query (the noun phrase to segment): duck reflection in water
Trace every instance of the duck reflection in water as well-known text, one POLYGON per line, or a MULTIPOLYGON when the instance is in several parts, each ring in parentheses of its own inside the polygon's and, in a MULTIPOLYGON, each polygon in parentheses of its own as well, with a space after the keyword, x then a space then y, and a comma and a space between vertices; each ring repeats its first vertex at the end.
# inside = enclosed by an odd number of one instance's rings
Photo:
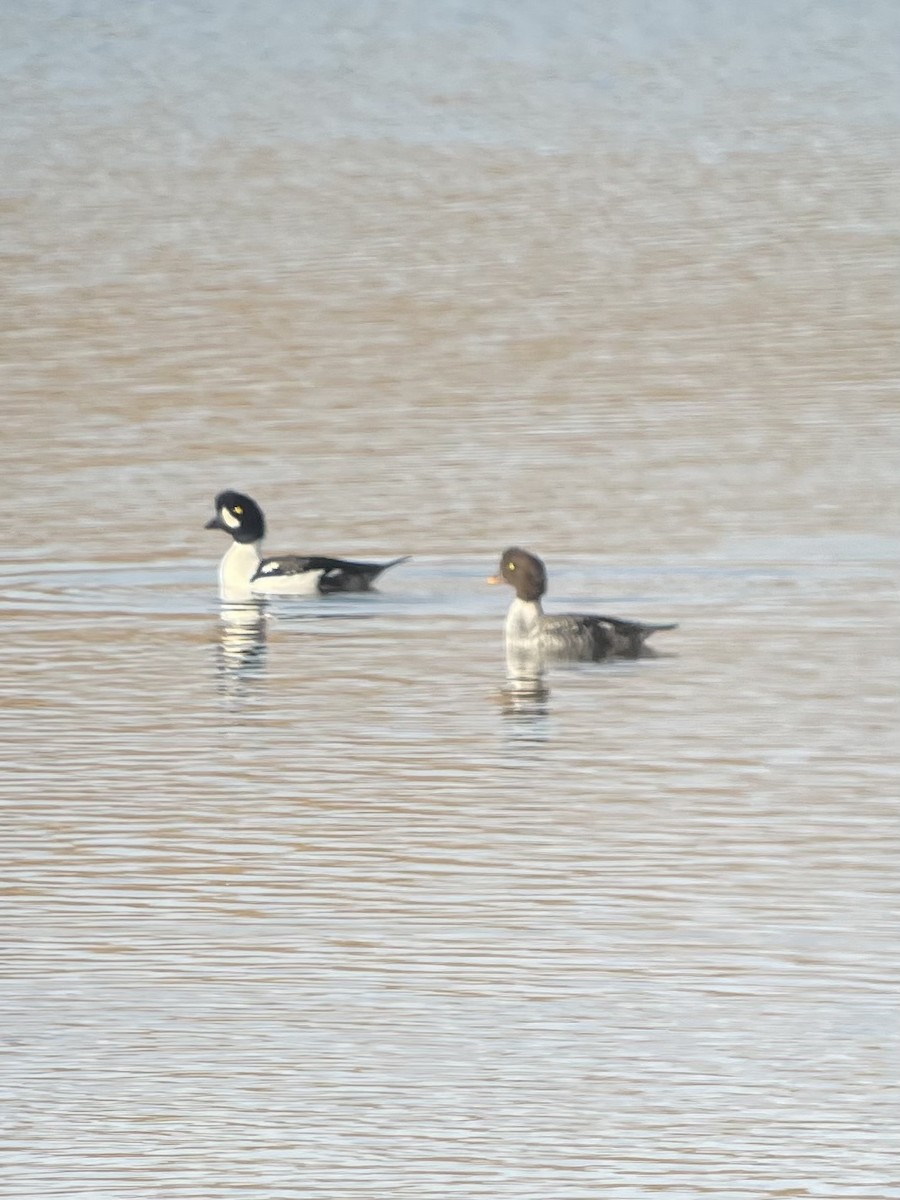
POLYGON ((224 690, 230 693, 237 693, 265 670, 267 653, 267 602, 261 598, 239 603, 227 603, 222 605, 220 611, 218 658, 218 667, 224 690))
POLYGON ((517 741, 544 742, 549 740, 548 720, 550 711, 550 690, 545 681, 545 668, 542 654, 507 646, 506 658, 507 668, 507 682, 499 690, 500 712, 510 723, 510 733, 517 741))

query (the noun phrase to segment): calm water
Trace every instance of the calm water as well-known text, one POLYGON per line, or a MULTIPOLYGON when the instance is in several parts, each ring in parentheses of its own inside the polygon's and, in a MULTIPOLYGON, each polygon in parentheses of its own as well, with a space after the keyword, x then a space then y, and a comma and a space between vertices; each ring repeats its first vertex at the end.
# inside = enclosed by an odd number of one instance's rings
POLYGON ((3 951, 0 1194, 21 1198, 489 1198, 900 1197, 900 736, 898 300, 900 12, 894 3, 562 5, 294 5, 56 3, 8 7, 0 19, 3 483, 0 873, 3 951), (554 669, 533 694, 509 686, 501 641, 507 595, 483 584, 511 540, 540 552, 551 570, 549 604, 680 623, 649 661, 554 669), (268 511, 272 549, 415 558, 385 576, 380 594, 220 610, 214 577, 225 539, 202 528, 222 487, 247 489, 268 511))

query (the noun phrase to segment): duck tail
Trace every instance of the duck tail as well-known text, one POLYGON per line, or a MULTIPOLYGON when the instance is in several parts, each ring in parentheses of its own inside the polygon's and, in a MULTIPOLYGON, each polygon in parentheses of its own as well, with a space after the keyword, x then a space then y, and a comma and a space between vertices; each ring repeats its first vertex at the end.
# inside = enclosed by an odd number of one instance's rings
POLYGON ((642 623, 641 628, 641 640, 642 642, 648 638, 653 634, 659 632, 673 630, 678 628, 678 623, 673 622, 669 623, 646 624, 642 623))

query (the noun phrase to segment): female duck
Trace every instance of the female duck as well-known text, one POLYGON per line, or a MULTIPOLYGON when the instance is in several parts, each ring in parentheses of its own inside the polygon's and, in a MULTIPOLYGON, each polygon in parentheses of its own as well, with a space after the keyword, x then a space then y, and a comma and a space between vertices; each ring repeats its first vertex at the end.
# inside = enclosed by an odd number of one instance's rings
POLYGON ((227 600, 240 600, 258 594, 301 595, 367 591, 384 570, 407 559, 401 557, 385 563, 357 562, 318 556, 291 555, 262 557, 262 545, 266 530, 264 517, 260 507, 248 496, 231 490, 220 493, 215 500, 216 515, 206 523, 206 529, 220 529, 230 534, 233 541, 220 562, 219 571, 220 596, 227 600))
POLYGON ((504 552, 500 561, 500 574, 489 579, 490 583, 506 582, 515 589, 516 595, 509 609, 505 626, 507 649, 532 650, 551 658, 587 661, 597 661, 614 656, 639 657, 646 639, 655 632, 677 628, 675 624, 649 624, 593 614, 544 614, 540 600, 547 590, 546 568, 538 557, 518 547, 511 547, 504 552))

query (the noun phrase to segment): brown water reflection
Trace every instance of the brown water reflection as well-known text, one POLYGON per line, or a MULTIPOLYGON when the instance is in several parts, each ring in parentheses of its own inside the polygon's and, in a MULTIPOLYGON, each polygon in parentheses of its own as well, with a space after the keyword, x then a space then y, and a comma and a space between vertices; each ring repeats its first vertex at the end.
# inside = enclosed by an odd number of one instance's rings
POLYGON ((887 10, 867 5, 854 38, 764 4, 743 13, 739 46, 697 5, 663 6, 644 30, 622 11, 602 36, 580 9, 548 33, 545 15, 500 7, 509 43, 481 15, 434 9, 307 15, 301 75, 291 19, 265 2, 242 14, 225 4, 170 26, 171 9, 117 14, 119 58, 96 10, 52 26, 24 9, 2 50, 16 101, 6 126, 3 475, 6 499, 0 876, 4 895, 5 1168, 16 1197, 495 1197, 897 1196, 898 667, 897 168, 889 147, 896 102, 887 10), (553 561, 550 606, 681 622, 658 660, 553 669, 527 688, 506 677, 502 598, 481 584, 502 546, 520 540, 553 561), (223 486, 246 487, 270 517, 271 548, 373 557, 412 553, 374 595, 220 608, 214 546, 201 527, 223 486), (360 44, 370 48, 364 104, 339 68, 360 44), (840 72, 867 55, 883 107, 840 72), (584 74, 602 42, 610 86, 584 74), (519 110, 511 79, 535 83, 519 110))

